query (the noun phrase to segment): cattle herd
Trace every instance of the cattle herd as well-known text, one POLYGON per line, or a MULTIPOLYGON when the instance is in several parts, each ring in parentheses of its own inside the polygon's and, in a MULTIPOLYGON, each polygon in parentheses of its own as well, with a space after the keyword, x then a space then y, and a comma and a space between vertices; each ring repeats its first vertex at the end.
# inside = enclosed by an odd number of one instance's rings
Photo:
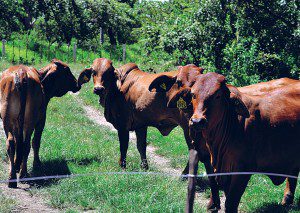
MULTIPOLYGON (((47 66, 39 70, 22 65, 11 67, 3 72, 0 83, 0 111, 5 133, 7 138, 6 142, 7 152, 10 161, 9 180, 15 180, 19 172, 19 179, 27 176, 27 161, 30 150, 30 142, 33 132, 32 146, 34 154, 33 168, 39 168, 40 164, 39 153, 40 142, 45 123, 47 105, 52 97, 61 97, 69 91, 76 92, 93 77, 94 93, 99 96, 99 103, 103 107, 106 120, 112 124, 118 132, 120 147, 120 158, 119 163, 122 168, 126 169, 126 158, 130 131, 135 131, 137 138, 137 146, 141 159, 141 167, 147 170, 149 166, 146 155, 147 126, 156 127, 164 136, 169 134, 176 126, 180 126, 183 130, 189 153, 189 160, 182 174, 190 174, 188 178, 188 192, 185 212, 192 212, 193 208, 198 161, 204 163, 207 174, 246 172, 254 172, 283 174, 287 176, 268 175, 275 185, 282 184, 286 179, 286 185, 282 205, 289 205, 293 203, 297 179, 290 176, 298 176, 300 164, 300 81, 286 78, 279 79, 238 88, 226 83, 225 76, 210 72, 203 74, 204 69, 193 65, 180 66, 177 71, 152 74, 141 71, 136 64, 132 63, 125 64, 119 68, 114 68, 111 60, 99 58, 94 60, 90 68, 83 69, 77 81, 67 65, 59 60, 55 59, 47 66)), ((225 208, 226 212, 237 212, 240 200, 250 178, 251 174, 244 175, 229 175, 209 176, 211 191, 210 200, 207 207, 209 211, 218 211, 220 207, 219 188, 223 189, 226 197, 225 208)), ((12 181, 7 185, 12 188, 17 187, 17 182, 12 181)))

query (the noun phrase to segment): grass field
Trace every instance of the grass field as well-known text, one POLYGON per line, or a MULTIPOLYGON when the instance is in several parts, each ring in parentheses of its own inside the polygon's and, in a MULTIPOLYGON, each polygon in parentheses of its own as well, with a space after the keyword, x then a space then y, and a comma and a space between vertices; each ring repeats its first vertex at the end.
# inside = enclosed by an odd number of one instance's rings
MULTIPOLYGON (((100 110, 97 96, 92 93, 92 85, 90 83, 83 86, 78 97, 68 94, 61 98, 55 98, 50 102, 47 113, 47 122, 42 138, 41 149, 42 171, 31 171, 32 158, 29 163, 32 176, 66 174, 87 174, 97 172, 106 172, 121 171, 118 165, 119 151, 119 146, 116 133, 105 127, 99 127, 87 118, 82 107, 75 98, 81 98, 85 104, 90 105, 100 110)), ((187 183, 174 178, 162 176, 126 175, 97 175, 70 179, 41 181, 34 184, 32 193, 44 197, 46 202, 53 207, 67 212, 81 212, 85 210, 96 210, 96 212, 184 212, 187 183)), ((290 209, 282 208, 279 204, 283 194, 284 185, 277 187, 273 185, 269 179, 264 176, 253 176, 242 199, 240 206, 241 210, 247 212, 296 212, 300 210, 297 205, 290 209)), ((173 167, 183 169, 187 160, 187 150, 181 130, 177 128, 167 137, 162 137, 156 129, 150 128, 148 140, 152 145, 157 147, 157 153, 170 159, 173 167)), ((140 171, 140 165, 139 155, 134 144, 130 144, 127 161, 128 165, 127 171, 140 171)), ((12 208, 11 199, 0 194, 0 212, 9 212, 12 208)), ((83 69, 84 65, 69 65, 78 77, 79 71, 83 69)), ((0 146, 1 159, 5 159, 5 145, 3 141, 0 146)), ((206 207, 195 204, 195 212, 204 212, 206 207)), ((0 163, 0 175, 1 179, 8 177, 0 163)), ((160 171, 152 164, 150 158, 150 171, 160 171)), ((296 198, 299 203, 299 183, 296 198)), ((9 64, 0 64, 2 69, 9 64)), ((202 166, 199 173, 203 172, 202 166)))

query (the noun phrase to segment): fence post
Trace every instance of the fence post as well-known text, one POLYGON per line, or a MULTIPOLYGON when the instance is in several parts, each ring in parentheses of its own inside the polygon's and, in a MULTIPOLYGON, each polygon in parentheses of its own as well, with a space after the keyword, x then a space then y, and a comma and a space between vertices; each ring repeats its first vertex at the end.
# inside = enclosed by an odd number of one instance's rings
POLYGON ((122 60, 123 58, 123 63, 125 63, 126 59, 126 44, 124 44, 122 45, 123 49, 123 57, 122 60))
POLYGON ((73 62, 76 63, 76 51, 77 47, 76 43, 74 43, 73 50, 73 62))
POLYGON ((6 55, 6 51, 5 47, 6 41, 5 39, 2 39, 2 58, 4 59, 6 55))

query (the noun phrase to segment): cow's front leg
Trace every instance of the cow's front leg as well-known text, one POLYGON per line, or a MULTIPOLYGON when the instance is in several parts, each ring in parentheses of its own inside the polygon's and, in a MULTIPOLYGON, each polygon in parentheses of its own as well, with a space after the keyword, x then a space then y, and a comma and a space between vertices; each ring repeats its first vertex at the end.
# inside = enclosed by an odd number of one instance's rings
MULTIPOLYGON (((215 176, 210 176, 208 177, 209 181, 211 190, 210 199, 210 200, 207 206, 207 210, 210 211, 214 212, 220 209, 221 209, 220 203, 219 190, 219 189, 215 176)), ((212 166, 208 158, 204 163, 206 170, 207 174, 214 174, 212 166)))
MULTIPOLYGON (((192 145, 192 141, 189 133, 189 129, 188 126, 184 127, 183 125, 182 127, 184 132, 184 136, 186 141, 186 143, 188 147, 188 151, 191 152, 189 151, 195 147, 192 145)), ((189 159, 188 161, 185 168, 182 173, 183 176, 184 174, 184 176, 188 174, 189 172, 189 159)), ((181 178, 184 180, 187 178, 181 178)))
MULTIPOLYGON (((284 196, 282 201, 282 205, 287 206, 292 204, 294 200, 294 195, 297 184, 297 179, 295 178, 287 178, 286 181, 286 187, 284 191, 284 196)), ((298 168, 293 174, 294 176, 298 176, 299 172, 298 168)))
POLYGON ((199 158, 198 159, 198 154, 197 150, 193 149, 190 149, 189 154, 189 174, 191 175, 193 175, 188 177, 188 189, 186 205, 185 210, 187 213, 193 212, 193 207, 195 195, 195 191, 197 178, 196 175, 197 175, 199 158))
POLYGON ((251 176, 249 175, 234 175, 231 177, 230 184, 225 190, 226 197, 225 206, 225 212, 228 213, 236 213, 238 212, 238 208, 240 201, 241 198, 245 190, 249 180, 251 176))
POLYGON ((149 168, 146 156, 146 152, 147 142, 146 143, 147 137, 147 127, 143 127, 145 128, 141 128, 135 131, 136 132, 137 140, 137 148, 140 154, 141 160, 141 168, 146 170, 150 169, 149 168))
POLYGON ((129 131, 128 131, 124 129, 120 129, 119 131, 118 129, 118 134, 120 146, 120 156, 119 165, 120 165, 122 169, 126 169, 126 157, 128 148, 129 138, 129 131))

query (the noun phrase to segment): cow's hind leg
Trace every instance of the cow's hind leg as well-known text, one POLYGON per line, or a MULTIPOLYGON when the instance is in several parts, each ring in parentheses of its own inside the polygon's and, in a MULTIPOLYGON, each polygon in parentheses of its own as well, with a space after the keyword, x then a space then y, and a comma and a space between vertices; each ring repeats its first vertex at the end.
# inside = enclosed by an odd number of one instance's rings
POLYGON ((143 128, 142 128, 135 131, 136 132, 137 140, 137 148, 140 154, 141 160, 141 168, 146 170, 150 169, 149 168, 146 156, 146 152, 147 142, 146 143, 147 137, 147 127, 143 128))
POLYGON ((120 165, 122 169, 126 169, 126 157, 128 148, 129 136, 129 131, 121 129, 122 130, 118 130, 118 134, 120 146, 120 151, 121 157, 120 155, 119 165, 120 165))
MULTIPOLYGON (((21 138, 17 138, 19 139, 16 139, 16 145, 15 150, 16 148, 16 153, 14 162, 15 166, 15 169, 17 173, 20 171, 20 167, 22 162, 23 150, 23 143, 21 138)), ((20 132, 19 136, 21 134, 20 132)))
MULTIPOLYGON (((294 195, 297 184, 297 179, 295 178, 287 178, 286 181, 286 187, 284 191, 284 196, 282 201, 282 205, 287 206, 292 204, 294 200, 294 195)), ((293 174, 294 176, 298 176, 299 172, 299 169, 297 169, 293 174)))
MULTIPOLYGON (((9 180, 15 180, 16 178, 16 171, 14 163, 14 159, 16 148, 16 144, 13 136, 9 131, 8 136, 8 137, 6 141, 7 154, 9 157, 10 163, 9 180)), ((17 188, 17 182, 9 182, 8 185, 9 188, 17 188)))
POLYGON ((33 130, 30 130, 26 132, 23 145, 23 156, 21 168, 20 173, 20 179, 23 178, 24 178, 28 177, 27 166, 27 162, 30 150, 30 141, 33 130))

